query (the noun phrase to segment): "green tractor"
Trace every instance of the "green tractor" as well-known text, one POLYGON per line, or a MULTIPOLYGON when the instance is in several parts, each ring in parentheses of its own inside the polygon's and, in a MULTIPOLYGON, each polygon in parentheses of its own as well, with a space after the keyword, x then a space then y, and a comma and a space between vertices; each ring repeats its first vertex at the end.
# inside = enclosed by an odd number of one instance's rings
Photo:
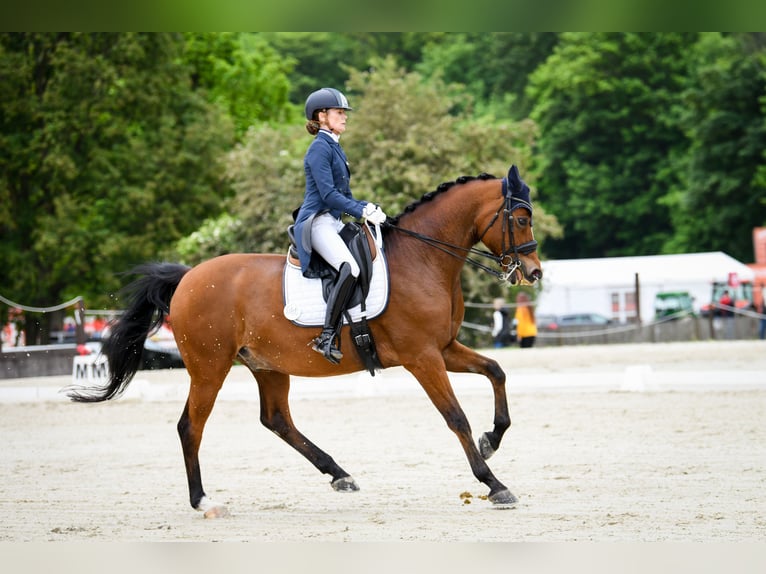
POLYGON ((687 291, 674 291, 672 292, 661 292, 656 294, 654 303, 655 315, 655 320, 667 318, 677 319, 688 316, 694 316, 693 303, 693 299, 687 291))

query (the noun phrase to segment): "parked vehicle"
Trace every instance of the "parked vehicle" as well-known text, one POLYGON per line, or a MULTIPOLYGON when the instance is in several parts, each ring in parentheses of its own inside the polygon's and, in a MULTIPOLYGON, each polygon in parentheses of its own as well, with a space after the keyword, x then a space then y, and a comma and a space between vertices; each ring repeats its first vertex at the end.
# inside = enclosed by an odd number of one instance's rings
POLYGON ((536 318, 538 329, 549 331, 555 331, 561 328, 604 326, 614 324, 613 320, 600 314, 586 312, 584 313, 578 313, 558 315, 538 315, 536 318))
POLYGON ((538 330, 549 331, 554 331, 558 329, 557 319, 555 315, 536 315, 536 321, 538 330))
POLYGON ((160 329, 149 337, 145 342, 142 357, 141 369, 147 370, 151 370, 167 368, 184 368, 184 364, 179 351, 171 329, 168 324, 163 324, 160 329))
POLYGON ((730 282, 712 282, 711 302, 700 307, 700 314, 704 317, 709 316, 712 309, 714 316, 721 316, 721 309, 715 309, 713 303, 718 302, 725 291, 728 291, 733 301, 733 307, 743 310, 755 310, 753 295, 753 284, 749 281, 739 281, 734 283, 730 282))
POLYGON ((673 291, 671 292, 661 292, 656 294, 654 303, 655 315, 655 320, 657 320, 669 317, 675 319, 694 315, 693 303, 693 299, 688 291, 673 291))

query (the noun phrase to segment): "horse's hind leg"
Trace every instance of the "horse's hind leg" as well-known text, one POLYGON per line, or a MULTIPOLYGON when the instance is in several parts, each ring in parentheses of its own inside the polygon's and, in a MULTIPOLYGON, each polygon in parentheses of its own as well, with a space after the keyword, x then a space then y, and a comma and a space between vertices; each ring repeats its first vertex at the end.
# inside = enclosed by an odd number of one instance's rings
POLYGON ((188 483, 191 507, 204 512, 206 518, 226 516, 228 512, 225 507, 214 503, 206 496, 203 488, 198 454, 205 424, 211 412, 219 391, 228 372, 228 368, 201 374, 197 368, 193 374, 190 369, 191 379, 189 395, 177 427, 183 451, 188 483))
POLYGON ((481 374, 487 377, 492 385, 494 397, 494 427, 492 431, 483 433, 479 440, 479 448, 482 455, 485 459, 489 459, 497 450, 505 433, 511 424, 507 401, 506 389, 505 385, 506 375, 497 362, 492 359, 485 357, 454 340, 443 352, 447 370, 453 372, 464 372, 481 374))
POLYGON ((259 386, 261 410, 261 421, 264 426, 276 434, 311 462, 319 471, 332 477, 331 485, 337 491, 347 492, 360 490, 353 478, 336 463, 333 458, 316 446, 297 430, 291 418, 288 400, 290 382, 289 375, 271 371, 253 371, 259 386))

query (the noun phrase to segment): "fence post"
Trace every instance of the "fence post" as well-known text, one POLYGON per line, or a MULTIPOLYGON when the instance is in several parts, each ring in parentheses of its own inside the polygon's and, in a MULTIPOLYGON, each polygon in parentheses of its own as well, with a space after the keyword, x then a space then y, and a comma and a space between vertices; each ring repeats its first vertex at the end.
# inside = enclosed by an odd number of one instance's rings
POLYGON ((77 345, 84 345, 86 342, 86 335, 84 327, 85 319, 85 312, 83 300, 79 300, 76 305, 76 308, 74 313, 76 342, 77 345))

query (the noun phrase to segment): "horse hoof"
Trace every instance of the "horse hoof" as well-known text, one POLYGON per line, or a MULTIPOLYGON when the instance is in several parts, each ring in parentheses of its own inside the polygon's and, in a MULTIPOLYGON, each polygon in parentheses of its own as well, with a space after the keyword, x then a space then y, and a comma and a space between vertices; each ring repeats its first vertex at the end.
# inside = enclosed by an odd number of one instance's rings
POLYGON ((518 500, 509 490, 505 489, 488 496, 489 501, 492 503, 494 508, 506 509, 507 508, 514 508, 518 502, 518 500))
POLYGON ((483 433, 478 442, 480 453, 484 460, 488 460, 489 458, 493 456, 496 451, 491 445, 487 433, 483 433))
POLYGON ((340 492, 354 492, 359 490, 358 486, 352 477, 348 476, 331 481, 331 485, 334 490, 340 492))
POLYGON ((215 506, 205 511, 203 515, 205 519, 221 518, 225 518, 230 516, 228 509, 224 506, 215 506))
POLYGON ((230 516, 228 509, 225 506, 216 504, 206 496, 203 496, 196 507, 196 509, 203 512, 204 518, 224 518, 230 516))

